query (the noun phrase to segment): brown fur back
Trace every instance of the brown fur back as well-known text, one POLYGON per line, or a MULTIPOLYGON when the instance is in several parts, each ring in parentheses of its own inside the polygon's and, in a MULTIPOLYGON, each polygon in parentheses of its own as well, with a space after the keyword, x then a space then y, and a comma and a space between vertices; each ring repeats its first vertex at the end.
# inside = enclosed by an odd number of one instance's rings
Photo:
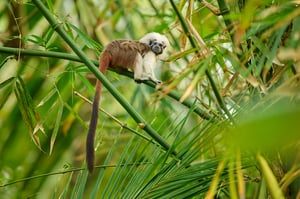
POLYGON ((108 44, 103 53, 109 53, 113 59, 112 59, 110 64, 109 67, 113 67, 132 68, 135 64, 135 58, 138 52, 139 53, 143 56, 148 52, 152 50, 150 48, 147 44, 136 41, 128 40, 116 40, 108 44))

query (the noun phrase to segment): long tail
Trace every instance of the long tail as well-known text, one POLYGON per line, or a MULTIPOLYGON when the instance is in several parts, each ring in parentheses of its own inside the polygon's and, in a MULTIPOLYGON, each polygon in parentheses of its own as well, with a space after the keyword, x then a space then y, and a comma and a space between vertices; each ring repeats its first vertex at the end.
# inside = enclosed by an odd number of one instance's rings
MULTIPOLYGON (((86 140, 86 160, 88 169, 90 174, 93 172, 95 152, 94 151, 94 144, 95 134, 97 126, 98 120, 98 113, 100 97, 102 86, 101 82, 98 79, 96 82, 96 90, 92 107, 92 114, 90 122, 88 134, 86 140)), ((109 65, 110 58, 108 54, 103 53, 101 57, 100 56, 99 67, 100 71, 104 74, 106 73, 106 70, 109 65)))

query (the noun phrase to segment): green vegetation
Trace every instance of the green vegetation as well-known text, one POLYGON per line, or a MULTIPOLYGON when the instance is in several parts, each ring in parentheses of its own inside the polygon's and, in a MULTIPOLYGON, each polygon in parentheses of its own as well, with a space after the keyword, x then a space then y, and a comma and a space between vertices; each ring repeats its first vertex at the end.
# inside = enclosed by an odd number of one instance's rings
POLYGON ((53 0, 11 1, 0 1, 0 198, 82 198, 234 198, 300 198, 300 43, 300 2, 275 0, 199 1, 132 1, 128 0, 104 1, 71 1, 53 0), (136 85, 130 71, 109 71, 105 77, 97 70, 97 60, 104 46, 112 40, 122 38, 138 39, 146 33, 153 31, 163 33, 169 38, 171 45, 165 58, 157 69, 164 83, 156 87, 151 81, 136 85), (94 94, 94 84, 97 77, 105 85, 101 97, 101 110, 95 143, 96 165, 93 175, 88 174, 85 163, 85 140, 91 112, 90 100, 94 94))

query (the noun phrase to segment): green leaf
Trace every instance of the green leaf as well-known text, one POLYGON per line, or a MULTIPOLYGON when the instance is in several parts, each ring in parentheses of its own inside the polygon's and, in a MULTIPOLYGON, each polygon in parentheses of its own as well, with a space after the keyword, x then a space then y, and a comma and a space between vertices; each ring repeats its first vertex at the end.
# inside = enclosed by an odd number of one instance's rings
POLYGON ((2 89, 8 85, 11 85, 15 79, 15 77, 10 77, 12 78, 9 78, 0 83, 0 89, 2 89))
POLYGON ((63 113, 64 106, 62 105, 64 104, 60 104, 58 110, 57 117, 56 115, 56 120, 54 125, 54 129, 51 136, 50 145, 50 152, 49 152, 51 155, 54 145, 57 135, 60 125, 63 113))
POLYGON ((7 62, 8 61, 11 59, 13 59, 15 56, 12 55, 10 56, 5 57, 1 63, 0 64, 0 71, 1 69, 7 62))
POLYGON ((35 132, 35 130, 38 125, 38 116, 36 112, 35 111, 34 105, 30 94, 22 78, 18 76, 15 83, 15 87, 14 90, 18 103, 23 119, 27 127, 30 134, 31 138, 37 147, 40 149, 42 148, 40 141, 39 135, 35 132))
POLYGON ((276 178, 273 173, 267 162, 264 157, 258 154, 257 157, 258 162, 262 170, 262 173, 266 181, 267 185, 269 188, 270 192, 272 196, 272 198, 277 199, 283 199, 285 198, 276 179, 276 178))
POLYGON ((78 28, 74 25, 73 24, 69 24, 72 29, 76 31, 80 37, 81 38, 82 38, 87 46, 87 47, 95 49, 102 49, 103 47, 98 43, 92 39, 85 33, 83 32, 78 28))

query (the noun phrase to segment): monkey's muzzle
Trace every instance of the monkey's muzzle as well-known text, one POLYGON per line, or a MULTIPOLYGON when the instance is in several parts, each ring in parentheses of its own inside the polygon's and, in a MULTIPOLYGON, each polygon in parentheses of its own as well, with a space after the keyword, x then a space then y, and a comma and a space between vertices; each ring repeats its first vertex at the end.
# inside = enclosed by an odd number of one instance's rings
POLYGON ((150 47, 151 47, 151 50, 157 55, 158 55, 162 54, 164 49, 164 45, 158 42, 153 42, 150 47))

